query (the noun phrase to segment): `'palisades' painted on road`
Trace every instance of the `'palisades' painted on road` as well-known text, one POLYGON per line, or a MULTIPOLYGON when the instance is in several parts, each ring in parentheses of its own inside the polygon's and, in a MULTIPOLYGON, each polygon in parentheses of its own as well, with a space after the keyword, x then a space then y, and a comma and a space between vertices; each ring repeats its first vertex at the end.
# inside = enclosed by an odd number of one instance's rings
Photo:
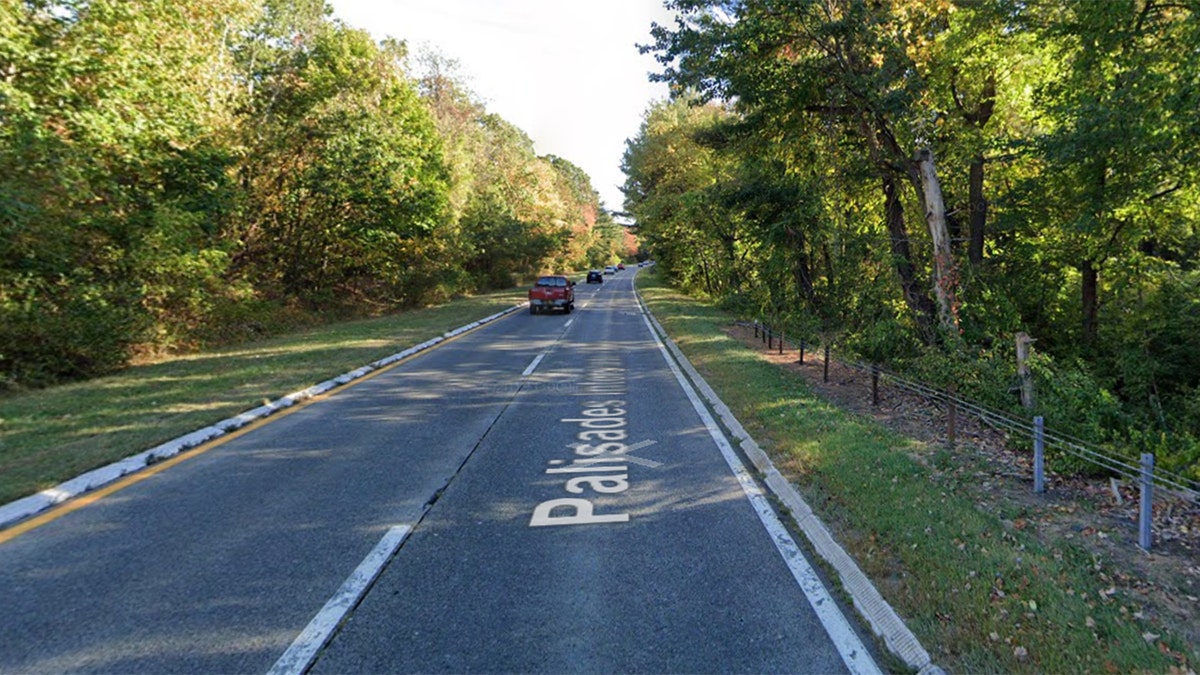
POLYGON ((593 362, 578 394, 589 399, 583 402, 580 416, 560 419, 564 423, 578 425, 577 442, 568 446, 574 453, 570 458, 551 460, 545 474, 563 479, 563 489, 569 496, 543 501, 535 507, 530 522, 530 527, 628 522, 629 513, 598 513, 594 500, 597 496, 622 493, 630 488, 626 454, 629 450, 625 398, 625 375, 618 358, 604 355, 593 362))

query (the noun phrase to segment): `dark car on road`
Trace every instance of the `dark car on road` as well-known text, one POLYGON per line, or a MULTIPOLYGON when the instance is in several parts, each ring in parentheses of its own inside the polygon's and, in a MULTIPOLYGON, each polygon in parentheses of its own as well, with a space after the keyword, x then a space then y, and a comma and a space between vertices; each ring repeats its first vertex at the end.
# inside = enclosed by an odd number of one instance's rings
POLYGON ((596 283, 603 283, 603 275, 600 271, 596 270, 592 270, 587 273, 586 282, 587 284, 596 283))

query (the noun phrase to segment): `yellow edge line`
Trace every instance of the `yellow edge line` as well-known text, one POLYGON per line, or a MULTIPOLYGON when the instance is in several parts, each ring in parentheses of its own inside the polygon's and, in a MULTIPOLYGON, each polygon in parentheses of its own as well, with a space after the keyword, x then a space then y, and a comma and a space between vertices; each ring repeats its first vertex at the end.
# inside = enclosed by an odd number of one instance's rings
POLYGON ((302 401, 212 440, 181 452, 173 457, 150 465, 101 488, 81 494, 0 532, 0 545, 94 503, 110 495, 132 486, 189 459, 193 458, 322 400, 381 375, 416 358, 490 325, 519 313, 515 310, 488 323, 443 340, 437 344, 373 371, 333 389, 302 401))

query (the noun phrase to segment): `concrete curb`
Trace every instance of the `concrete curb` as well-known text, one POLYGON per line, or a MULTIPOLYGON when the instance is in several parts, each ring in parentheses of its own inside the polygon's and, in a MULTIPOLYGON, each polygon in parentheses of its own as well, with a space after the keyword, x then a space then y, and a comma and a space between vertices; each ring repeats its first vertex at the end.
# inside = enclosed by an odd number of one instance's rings
POLYGON ((798 492, 775 467, 768 456, 746 431, 727 406, 704 380, 674 343, 638 294, 638 299, 663 341, 691 381, 734 437, 740 441, 740 446, 762 476, 766 485, 786 507, 797 526, 802 530, 815 551, 836 571, 845 590, 849 594, 856 609, 867 621, 875 635, 882 639, 889 650, 921 675, 944 675, 944 671, 933 663, 930 656, 894 609, 885 600, 853 559, 837 542, 798 492))
POLYGON ((345 385, 368 374, 437 345, 444 341, 494 321, 526 307, 528 303, 522 303, 446 333, 441 337, 434 338, 351 371, 211 425, 168 441, 153 448, 80 475, 56 486, 27 497, 0 506, 0 530, 67 500, 104 486, 153 464, 210 441, 298 403, 345 385))

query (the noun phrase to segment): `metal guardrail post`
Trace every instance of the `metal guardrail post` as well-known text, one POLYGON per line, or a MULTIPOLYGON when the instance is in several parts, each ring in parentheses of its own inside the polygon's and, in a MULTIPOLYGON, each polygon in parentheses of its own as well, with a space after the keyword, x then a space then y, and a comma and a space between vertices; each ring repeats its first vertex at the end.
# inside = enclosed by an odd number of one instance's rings
POLYGON ((1153 473, 1155 461, 1155 456, 1150 453, 1142 453, 1141 458, 1141 500, 1139 512, 1139 545, 1143 550, 1150 551, 1152 544, 1152 499, 1153 473))
POLYGON ((1045 493, 1044 463, 1044 445, 1045 441, 1044 426, 1044 420, 1042 416, 1036 416, 1034 419, 1034 489, 1036 493, 1045 493))
POLYGON ((956 443, 957 409, 956 396, 957 388, 955 384, 950 384, 948 388, 949 396, 947 397, 948 409, 948 443, 952 448, 956 443))
MULTIPOLYGON (((1153 454, 1143 454, 1140 465, 1105 454, 1100 450, 1088 447, 1085 442, 1054 434, 1051 438, 1057 450, 1128 477, 1137 476, 1141 486, 1141 500, 1139 514, 1139 546, 1148 552, 1152 544, 1152 506, 1155 459, 1153 454)), ((957 386, 950 384, 947 388, 949 395, 944 397, 948 404, 948 435, 951 447, 955 447, 958 406, 969 414, 1016 434, 1032 433, 1034 443, 1034 490, 1039 493, 1045 492, 1045 445, 1047 437, 1043 416, 1034 417, 1032 428, 1022 420, 1010 417, 1003 411, 989 408, 983 404, 968 398, 957 399, 957 386)), ((1200 492, 1200 483, 1169 472, 1160 472, 1159 482, 1170 489, 1181 489, 1195 503, 1200 492)), ((894 374, 889 374, 894 385, 919 394, 932 401, 944 398, 932 386, 917 382, 910 382, 894 374)), ((755 335, 767 343, 769 328, 764 322, 753 320, 755 335)), ((823 382, 828 383, 831 358, 831 346, 825 342, 823 382)), ((802 337, 798 343, 798 363, 804 364, 808 347, 807 340, 802 337)), ((879 372, 877 366, 871 365, 874 389, 879 372)), ((785 352, 784 337, 780 335, 780 354, 785 352)), ((852 368, 864 369, 860 364, 850 364, 852 368)), ((873 400, 877 403, 877 389, 873 394, 873 400)), ((745 321, 737 324, 744 327, 745 321)))

